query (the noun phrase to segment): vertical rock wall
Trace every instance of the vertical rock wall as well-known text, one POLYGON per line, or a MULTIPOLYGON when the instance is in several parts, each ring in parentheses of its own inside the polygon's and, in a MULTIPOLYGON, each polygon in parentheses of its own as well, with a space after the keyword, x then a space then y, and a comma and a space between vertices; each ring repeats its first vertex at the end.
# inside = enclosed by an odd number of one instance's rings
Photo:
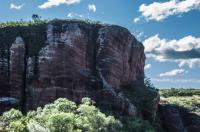
POLYGON ((12 45, 10 49, 10 74, 10 96, 13 97, 17 98, 21 98, 21 92, 23 87, 24 73, 25 66, 24 65, 25 50, 25 46, 24 42, 21 37, 17 37, 15 41, 12 45))
POLYGON ((9 62, 7 58, 7 57, 9 53, 9 51, 5 48, 3 44, 0 46, 0 90, 1 88, 0 92, 0 96, 7 95, 9 95, 9 78, 8 74, 9 68, 9 62))
MULTIPOLYGON (((28 41, 27 37, 23 38, 17 37, 15 42, 12 45, 10 49, 10 78, 9 82, 11 87, 10 96, 20 98, 20 88, 23 88, 23 80, 25 74, 27 96, 28 97, 27 108, 32 109, 50 102, 60 97, 65 97, 73 100, 79 102, 82 98, 87 96, 95 100, 97 104, 103 107, 109 108, 119 113, 134 116, 136 113, 136 109, 129 99, 119 93, 121 86, 136 80, 143 80, 144 76, 144 64, 145 58, 143 46, 135 39, 127 29, 118 26, 110 25, 89 24, 82 22, 73 22, 68 21, 59 23, 54 21, 46 24, 46 40, 44 46, 36 52, 34 49, 40 47, 39 44, 28 41), (25 56, 25 44, 27 47, 32 47, 25 56), (27 62, 27 67, 24 67, 25 58, 27 62), (23 39, 27 39, 26 40, 24 45, 23 39), (26 74, 23 73, 26 68, 26 74)), ((38 42, 34 38, 38 38, 30 34, 29 39, 38 42)), ((0 72, 5 71, 0 68, 0 72)), ((1 82, 4 79, 0 79, 1 82)))

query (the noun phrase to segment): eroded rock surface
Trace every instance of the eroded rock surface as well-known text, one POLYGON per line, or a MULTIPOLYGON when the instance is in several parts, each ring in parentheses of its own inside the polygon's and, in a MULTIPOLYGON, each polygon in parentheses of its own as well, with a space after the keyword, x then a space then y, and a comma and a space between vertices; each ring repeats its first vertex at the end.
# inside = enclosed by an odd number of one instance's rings
MULTIPOLYGON (((10 76, 9 83, 13 88, 8 92, 15 97, 22 96, 20 90, 24 77, 26 82, 26 94, 28 99, 27 104, 28 109, 32 109, 50 102, 60 97, 64 97, 79 102, 82 98, 87 96, 95 100, 97 104, 103 107, 109 108, 118 113, 133 116, 137 113, 136 109, 129 99, 122 95, 118 92, 122 85, 126 85, 132 81, 141 80, 141 84, 144 77, 144 66, 145 58, 143 45, 136 40, 127 29, 119 26, 111 25, 107 25, 91 24, 79 22, 72 22, 68 21, 60 23, 51 22, 46 25, 46 40, 44 46, 37 51, 33 52, 31 48, 25 49, 24 43, 25 43, 26 47, 35 47, 33 46, 41 47, 36 43, 27 41, 27 37, 25 38, 17 38, 15 42, 10 49, 11 54, 10 57, 10 63, 11 67, 9 72, 10 76), (25 50, 27 50, 27 54, 25 54, 25 50), (24 75, 24 68, 26 73, 24 75)), ((5 70, 0 69, 1 72, 5 70)), ((34 38, 36 37, 29 35, 34 38)))
POLYGON ((10 95, 13 97, 17 98, 21 98, 21 91, 23 87, 24 76, 24 72, 25 66, 24 67, 25 50, 25 46, 24 42, 21 37, 17 37, 15 41, 12 45, 10 49, 10 74, 10 95))
POLYGON ((199 132, 200 128, 200 116, 190 112, 190 111, 185 108, 179 106, 168 104, 160 104, 159 107, 158 111, 158 115, 159 115, 163 125, 164 129, 166 129, 167 132, 199 132))

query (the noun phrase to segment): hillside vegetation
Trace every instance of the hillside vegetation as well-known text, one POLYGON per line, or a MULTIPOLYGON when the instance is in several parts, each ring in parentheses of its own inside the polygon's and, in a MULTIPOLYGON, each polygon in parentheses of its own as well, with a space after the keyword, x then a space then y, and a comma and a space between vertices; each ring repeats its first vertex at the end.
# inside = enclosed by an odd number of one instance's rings
POLYGON ((27 116, 23 115, 20 111, 13 109, 9 111, 4 113, 0 118, 0 132, 154 132, 153 128, 148 121, 145 121, 141 119, 127 120, 126 124, 122 124, 122 122, 112 116, 108 116, 100 111, 99 109, 94 106, 94 102, 89 98, 83 98, 82 103, 78 105, 73 102, 63 98, 59 98, 54 103, 45 105, 44 108, 38 107, 36 111, 32 111, 27 114, 27 116))
POLYGON ((197 114, 200 115, 200 90, 198 89, 177 89, 173 88, 171 89, 164 89, 160 90, 161 100, 161 102, 167 103, 174 104, 184 107, 188 109, 192 112, 197 114))

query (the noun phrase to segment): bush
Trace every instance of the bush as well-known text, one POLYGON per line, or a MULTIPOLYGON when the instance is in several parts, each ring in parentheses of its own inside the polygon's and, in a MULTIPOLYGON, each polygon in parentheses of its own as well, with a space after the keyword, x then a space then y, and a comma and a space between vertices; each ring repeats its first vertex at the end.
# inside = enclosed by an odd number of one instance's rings
POLYGON ((138 118, 139 119, 137 119, 126 121, 124 128, 124 131, 127 132, 153 132, 155 131, 151 124, 149 122, 138 118))
POLYGON ((18 132, 27 132, 26 126, 27 118, 25 116, 24 117, 20 111, 13 109, 9 110, 11 111, 5 112, 4 111, 3 116, 0 117, 0 131, 18 132))
POLYGON ((200 115, 200 90, 198 89, 177 89, 174 88, 170 89, 164 89, 160 90, 161 100, 161 102, 166 103, 174 104, 185 108, 189 110, 190 112, 200 115))
POLYGON ((200 90, 198 89, 180 89, 173 88, 169 89, 161 89, 160 91, 160 95, 166 98, 168 97, 175 96, 187 96, 200 95, 200 90))
POLYGON ((94 102, 90 99, 88 98, 84 98, 83 97, 81 105, 77 105, 73 102, 66 99, 60 98, 53 103, 51 104, 45 105, 44 108, 39 107, 36 111, 32 111, 27 114, 27 116, 23 116, 20 111, 12 109, 9 111, 4 113, 0 118, 1 119, 0 124, 0 129, 1 131, 10 132, 118 132, 122 130, 122 125, 120 121, 115 119, 113 116, 107 116, 103 113, 101 113, 99 109, 94 106, 94 102))
POLYGON ((52 132, 59 132, 70 131, 70 132, 74 130, 74 126, 76 125, 75 122, 75 115, 72 113, 56 113, 49 117, 49 119, 46 124, 47 124, 47 126, 51 131, 52 132))
POLYGON ((10 123, 21 119, 23 116, 21 112, 17 110, 13 109, 9 110, 11 111, 5 112, 4 112, 2 117, 0 118, 2 122, 6 125, 10 124, 10 123))
POLYGON ((10 132, 27 132, 27 130, 25 124, 23 123, 26 123, 21 120, 16 120, 18 121, 11 122, 8 128, 6 129, 10 132))
POLYGON ((13 27, 23 27, 24 25, 24 27, 37 25, 41 24, 45 24, 49 21, 48 20, 44 20, 32 21, 26 21, 20 20, 22 21, 14 21, 10 22, 0 23, 0 28, 13 27))
POLYGON ((155 106, 158 105, 155 103, 158 103, 157 100, 159 96, 159 92, 158 91, 151 83, 149 79, 145 79, 144 83, 139 81, 135 81, 126 86, 123 87, 122 91, 130 100, 136 107, 138 111, 142 114, 144 118, 152 120, 154 120, 156 111, 157 110, 155 106))

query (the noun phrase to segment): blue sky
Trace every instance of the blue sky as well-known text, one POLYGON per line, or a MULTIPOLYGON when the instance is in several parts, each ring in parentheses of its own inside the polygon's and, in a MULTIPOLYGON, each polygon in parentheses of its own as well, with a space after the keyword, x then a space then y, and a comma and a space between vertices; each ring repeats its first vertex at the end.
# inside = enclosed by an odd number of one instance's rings
POLYGON ((200 0, 158 0, 154 1, 150 0, 0 0, 0 22, 23 20, 30 20, 33 13, 38 14, 44 19, 50 19, 57 18, 66 19, 73 18, 99 20, 104 23, 116 24, 128 28, 135 36, 139 40, 145 45, 145 52, 147 57, 145 70, 146 76, 150 78, 155 86, 159 88, 178 87, 187 87, 200 88, 200 10, 200 0))

